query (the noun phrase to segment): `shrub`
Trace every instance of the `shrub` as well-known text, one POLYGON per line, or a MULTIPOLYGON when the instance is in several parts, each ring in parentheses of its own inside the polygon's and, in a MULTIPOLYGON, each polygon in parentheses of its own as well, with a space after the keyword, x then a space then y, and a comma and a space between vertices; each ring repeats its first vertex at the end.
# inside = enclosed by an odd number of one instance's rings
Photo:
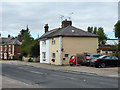
POLYGON ((117 55, 120 59, 120 50, 117 54, 117 55))
POLYGON ((28 62, 33 62, 33 59, 32 61, 31 56, 28 60, 28 62))

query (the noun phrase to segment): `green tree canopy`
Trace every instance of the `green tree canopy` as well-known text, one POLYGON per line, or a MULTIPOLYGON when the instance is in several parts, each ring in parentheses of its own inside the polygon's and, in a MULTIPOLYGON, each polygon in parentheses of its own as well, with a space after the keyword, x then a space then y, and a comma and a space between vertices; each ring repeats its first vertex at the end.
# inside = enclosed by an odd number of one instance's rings
POLYGON ((22 42, 21 47, 20 45, 21 49, 20 50, 22 55, 24 56, 31 55, 37 57, 39 56, 39 50, 40 52, 39 47, 39 42, 37 38, 35 41, 33 37, 31 37, 30 32, 28 26, 28 24, 26 30, 22 29, 20 32, 22 36, 23 41, 22 42))
POLYGON ((114 26, 115 37, 118 38, 120 38, 120 19, 114 26))
POLYGON ((101 27, 99 27, 97 33, 98 36, 99 34, 99 45, 107 43, 106 42, 107 36, 104 32, 104 29, 101 27))
POLYGON ((99 45, 107 43, 106 42, 107 36, 104 32, 104 29, 101 27, 100 26, 97 30, 97 26, 96 28, 95 26, 93 31, 93 27, 88 27, 88 32, 99 35, 99 45))
POLYGON ((20 32, 23 38, 25 34, 25 33, 29 33, 29 31, 28 24, 26 30, 24 29, 23 28, 20 32))
POLYGON ((40 55, 39 41, 37 39, 33 41, 33 44, 30 50, 31 50, 31 55, 37 57, 40 55))
POLYGON ((118 46, 118 50, 117 50, 119 53, 120 49, 120 20, 118 20, 116 24, 114 26, 115 37, 119 39, 118 46))
POLYGON ((88 32, 93 33, 93 27, 88 27, 87 31, 88 29, 88 32))
POLYGON ((21 51, 22 55, 27 55, 31 53, 30 49, 31 49, 32 44, 34 40, 31 36, 29 32, 25 32, 27 33, 24 33, 23 41, 21 47, 21 51))
POLYGON ((96 34, 97 34, 97 27, 94 27, 94 29, 93 33, 96 34))

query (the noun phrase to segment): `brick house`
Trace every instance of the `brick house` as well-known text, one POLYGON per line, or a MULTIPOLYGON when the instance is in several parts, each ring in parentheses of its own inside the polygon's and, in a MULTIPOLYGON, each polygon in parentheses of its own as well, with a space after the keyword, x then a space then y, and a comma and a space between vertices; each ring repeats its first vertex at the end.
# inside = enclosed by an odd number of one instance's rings
POLYGON ((4 59, 2 60, 7 59, 16 59, 16 55, 17 57, 20 53, 20 47, 21 43, 18 39, 12 38, 11 39, 10 35, 8 35, 8 38, 0 37, 0 59, 4 59))

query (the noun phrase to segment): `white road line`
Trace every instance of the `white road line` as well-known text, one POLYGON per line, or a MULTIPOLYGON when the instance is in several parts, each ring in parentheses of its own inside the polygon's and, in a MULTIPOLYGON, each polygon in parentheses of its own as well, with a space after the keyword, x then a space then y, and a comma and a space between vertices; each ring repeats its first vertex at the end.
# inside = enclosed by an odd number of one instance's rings
POLYGON ((47 74, 45 73, 40 72, 32 71, 28 68, 20 67, 19 67, 17 68, 22 69, 28 70, 28 72, 30 72, 40 74, 47 74))
POLYGON ((69 77, 58 75, 57 74, 52 76, 58 76, 69 79, 74 80, 79 80, 77 78, 69 77))

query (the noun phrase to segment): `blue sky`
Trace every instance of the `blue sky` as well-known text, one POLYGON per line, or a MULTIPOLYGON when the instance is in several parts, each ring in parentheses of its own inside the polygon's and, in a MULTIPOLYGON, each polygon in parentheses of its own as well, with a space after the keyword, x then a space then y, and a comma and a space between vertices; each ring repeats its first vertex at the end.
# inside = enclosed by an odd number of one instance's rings
POLYGON ((37 35, 41 36, 44 32, 44 28, 43 28, 46 23, 49 25, 50 29, 55 29, 53 28, 61 27, 61 21, 60 15, 62 15, 65 17, 64 19, 68 18, 68 16, 71 16, 71 19, 73 23, 73 26, 84 30, 87 31, 87 27, 90 26, 103 27, 105 31, 105 32, 109 38, 115 38, 114 36, 113 27, 114 29, 114 24, 117 22, 118 18, 118 3, 116 2, 3 2, 2 5, 2 27, 0 27, 2 34, 3 37, 7 37, 9 33, 12 36, 17 36, 21 29, 25 29, 28 24, 29 26, 29 28, 33 37, 36 38, 39 36, 37 35), (72 15, 69 13, 73 12, 74 14, 72 15))

